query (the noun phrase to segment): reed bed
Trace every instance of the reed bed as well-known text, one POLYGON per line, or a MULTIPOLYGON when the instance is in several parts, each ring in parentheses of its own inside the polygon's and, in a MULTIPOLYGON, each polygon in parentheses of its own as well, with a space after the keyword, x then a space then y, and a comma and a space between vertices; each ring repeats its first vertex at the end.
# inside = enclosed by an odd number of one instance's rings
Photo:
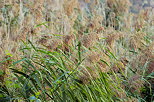
POLYGON ((132 12, 135 4, 135 0, 56 0, 4 0, 0 2, 0 87, 0 101, 3 102, 113 102, 117 101, 122 102, 154 102, 154 43, 154 11, 152 1, 148 0, 146 4, 141 4, 145 7, 140 10, 132 12))

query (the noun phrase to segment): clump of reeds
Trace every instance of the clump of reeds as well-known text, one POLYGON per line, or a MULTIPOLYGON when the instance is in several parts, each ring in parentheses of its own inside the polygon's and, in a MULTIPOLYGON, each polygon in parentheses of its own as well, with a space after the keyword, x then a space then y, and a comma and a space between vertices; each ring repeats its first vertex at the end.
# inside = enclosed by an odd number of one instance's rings
POLYGON ((104 16, 96 15, 89 21, 91 23, 88 24, 88 28, 90 32, 91 32, 95 31, 101 27, 102 27, 103 17, 104 16))
POLYGON ((73 13, 75 8, 78 8, 78 4, 79 5, 77 0, 65 0, 64 3, 64 13, 65 11, 67 16, 71 16, 73 13))
POLYGON ((131 5, 129 0, 107 0, 107 4, 110 9, 114 12, 115 12, 116 16, 118 16, 120 14, 126 13, 127 12, 128 14, 129 8, 130 4, 131 5))
POLYGON ((99 36, 95 33, 91 33, 93 34, 83 35, 83 37, 81 39, 81 43, 82 43, 84 47, 89 48, 95 45, 99 39, 99 36))
POLYGON ((107 0, 107 6, 108 8, 106 10, 106 20, 107 18, 106 23, 106 25, 110 27, 114 27, 116 29, 121 29, 121 25, 126 25, 124 24, 128 22, 124 22, 125 15, 126 17, 129 11, 129 8, 131 4, 129 0, 107 0))
POLYGON ((153 26, 154 24, 153 23, 154 15, 153 17, 154 12, 153 14, 153 10, 150 6, 149 8, 144 9, 139 12, 140 13, 133 18, 138 19, 134 22, 134 26, 137 31, 139 31, 146 28, 147 30, 147 27, 153 26))
POLYGON ((70 49, 71 46, 73 46, 73 42, 75 38, 74 35, 65 35, 63 38, 63 50, 67 52, 68 52, 72 51, 70 49))
POLYGON ((129 41, 130 47, 130 48, 135 50, 135 51, 139 49, 144 49, 145 46, 144 45, 146 44, 144 40, 144 38, 146 35, 146 33, 142 32, 137 32, 137 33, 132 35, 130 38, 130 43, 129 41))
POLYGON ((7 79, 7 78, 9 74, 8 73, 9 73, 9 70, 8 67, 12 64, 11 57, 10 55, 3 56, 3 59, 1 59, 3 61, 3 63, 1 62, 1 65, 0 66, 1 68, 0 67, 1 75, 0 75, 0 78, 1 79, 0 82, 1 84, 5 85, 3 84, 5 82, 5 79, 7 79), (6 59, 7 59, 7 60, 6 59), (6 61, 5 60, 6 60, 6 61))

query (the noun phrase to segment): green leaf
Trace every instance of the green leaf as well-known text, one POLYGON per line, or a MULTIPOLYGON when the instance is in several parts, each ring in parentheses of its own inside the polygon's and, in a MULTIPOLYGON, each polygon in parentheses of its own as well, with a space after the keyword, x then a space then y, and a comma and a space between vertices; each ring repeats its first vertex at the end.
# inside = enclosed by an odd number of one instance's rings
POLYGON ((13 62, 13 66, 14 65, 23 61, 27 60, 27 58, 24 58, 15 62, 13 62))
POLYGON ((2 94, 0 94, 0 98, 4 97, 4 95, 2 94))
POLYGON ((38 96, 42 93, 39 92, 36 92, 35 95, 38 96))
POLYGON ((42 23, 41 23, 35 26, 34 28, 35 28, 39 27, 43 25, 47 28, 49 27, 45 24, 52 23, 50 22, 44 22, 42 23))
POLYGON ((147 77, 153 77, 154 79, 154 72, 150 73, 147 77))
POLYGON ((0 70, 0 75, 3 75, 4 73, 4 72, 1 68, 0 70))
POLYGON ((6 55, 10 56, 10 57, 14 56, 7 50, 5 50, 6 55))
POLYGON ((62 36, 64 35, 58 34, 53 34, 51 35, 58 36, 62 36))
POLYGON ((8 58, 2 61, 0 61, 0 63, 6 62, 6 61, 10 60, 10 57, 8 57, 8 58))

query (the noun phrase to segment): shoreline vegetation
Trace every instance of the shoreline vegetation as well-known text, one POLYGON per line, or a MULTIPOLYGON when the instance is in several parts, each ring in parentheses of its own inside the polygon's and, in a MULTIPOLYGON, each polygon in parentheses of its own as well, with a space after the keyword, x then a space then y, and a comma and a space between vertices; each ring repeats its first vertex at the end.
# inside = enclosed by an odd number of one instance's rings
POLYGON ((153 102, 154 100, 154 22, 154 4, 153 0, 76 0, 2 0, 0 3, 0 102, 153 102))

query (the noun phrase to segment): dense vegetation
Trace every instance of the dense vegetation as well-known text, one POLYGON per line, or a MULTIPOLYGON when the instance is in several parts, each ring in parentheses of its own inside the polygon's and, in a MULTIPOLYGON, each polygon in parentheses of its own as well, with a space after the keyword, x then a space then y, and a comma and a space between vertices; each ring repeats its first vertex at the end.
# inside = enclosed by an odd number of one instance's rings
POLYGON ((2 0, 0 3, 0 102, 117 102, 115 101, 124 102, 154 102, 154 30, 154 5, 152 0, 82 0, 2 0), (134 9, 138 3, 139 8, 134 9))

